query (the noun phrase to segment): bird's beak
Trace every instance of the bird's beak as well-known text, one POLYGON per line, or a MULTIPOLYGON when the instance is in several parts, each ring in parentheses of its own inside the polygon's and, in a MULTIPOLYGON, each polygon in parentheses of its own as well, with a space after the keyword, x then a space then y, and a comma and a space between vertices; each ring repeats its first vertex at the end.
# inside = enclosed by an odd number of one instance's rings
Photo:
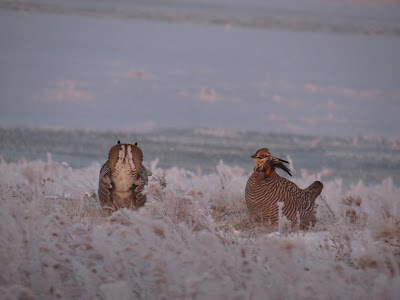
POLYGON ((256 154, 252 155, 251 158, 254 158, 252 159, 256 158, 256 154))

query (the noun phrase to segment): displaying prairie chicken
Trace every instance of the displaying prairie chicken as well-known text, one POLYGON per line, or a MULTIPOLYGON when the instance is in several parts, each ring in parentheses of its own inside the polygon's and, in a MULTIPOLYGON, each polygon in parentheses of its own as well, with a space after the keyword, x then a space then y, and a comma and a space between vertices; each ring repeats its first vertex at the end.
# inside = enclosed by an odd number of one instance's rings
POLYGON ((114 146, 110 149, 108 159, 100 170, 98 194, 101 206, 115 210, 121 207, 126 207, 135 209, 144 205, 147 197, 143 194, 143 190, 148 181, 147 172, 146 168, 142 165, 143 157, 142 151, 137 145, 127 144, 121 144, 118 140, 118 144, 114 146))
POLYGON ((305 189, 301 189, 294 183, 280 176, 276 171, 277 168, 284 170, 291 176, 291 173, 284 163, 289 163, 285 160, 272 156, 267 148, 262 148, 250 157, 255 161, 254 171, 248 180, 245 192, 245 198, 248 209, 253 218, 257 221, 269 224, 277 223, 279 210, 278 207, 278 202, 283 202, 282 214, 294 224, 300 221, 301 227, 305 227, 315 222, 315 212, 314 208, 316 199, 320 194, 323 188, 323 184, 318 180, 305 189))

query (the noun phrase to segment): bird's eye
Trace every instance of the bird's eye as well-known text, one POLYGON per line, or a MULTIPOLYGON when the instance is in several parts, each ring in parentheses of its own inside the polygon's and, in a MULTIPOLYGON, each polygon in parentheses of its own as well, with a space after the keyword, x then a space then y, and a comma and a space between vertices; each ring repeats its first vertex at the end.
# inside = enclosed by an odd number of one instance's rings
POLYGON ((262 159, 266 157, 266 155, 261 155, 262 156, 258 157, 262 159))

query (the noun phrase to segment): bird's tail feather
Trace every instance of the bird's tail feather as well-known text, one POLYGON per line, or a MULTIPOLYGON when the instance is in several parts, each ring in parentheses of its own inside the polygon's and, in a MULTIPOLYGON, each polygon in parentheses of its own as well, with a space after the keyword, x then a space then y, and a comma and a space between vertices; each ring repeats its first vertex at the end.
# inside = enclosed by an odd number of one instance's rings
POLYGON ((321 193, 323 188, 323 186, 322 182, 318 181, 313 182, 310 186, 305 189, 306 192, 310 194, 310 198, 315 200, 321 193))

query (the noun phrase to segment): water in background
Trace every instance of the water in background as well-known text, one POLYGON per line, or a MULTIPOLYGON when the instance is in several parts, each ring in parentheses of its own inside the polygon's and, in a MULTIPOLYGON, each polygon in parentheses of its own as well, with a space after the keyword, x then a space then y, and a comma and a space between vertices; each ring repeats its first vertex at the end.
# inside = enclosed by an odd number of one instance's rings
POLYGON ((91 0, 55 1, 46 0, 0 1, 0 39, 8 42, 0 44, 0 125, 57 128, 89 128, 99 130, 133 129, 139 131, 144 127, 167 128, 220 128, 336 136, 397 136, 399 131, 400 97, 400 3, 368 5, 340 0, 322 0, 240 1, 232 0, 100 1, 91 0))
POLYGON ((290 168, 294 171, 294 176, 300 177, 302 170, 314 174, 319 173, 322 180, 342 179, 345 185, 356 183, 361 180, 367 184, 378 184, 390 176, 395 184, 400 186, 400 138, 366 137, 329 137, 282 134, 248 131, 239 131, 216 129, 165 129, 145 133, 127 132, 107 132, 83 130, 12 128, 0 128, 0 155, 8 162, 18 161, 23 158, 30 160, 46 160, 49 152, 53 160, 63 162, 74 168, 83 168, 95 163, 105 163, 110 148, 119 140, 123 143, 138 143, 144 153, 144 162, 149 168, 152 161, 158 160, 158 166, 164 169, 178 167, 194 172, 210 173, 215 172, 220 160, 230 166, 238 166, 246 172, 252 172, 253 162, 250 156, 260 148, 267 146, 274 155, 292 161, 290 168))

